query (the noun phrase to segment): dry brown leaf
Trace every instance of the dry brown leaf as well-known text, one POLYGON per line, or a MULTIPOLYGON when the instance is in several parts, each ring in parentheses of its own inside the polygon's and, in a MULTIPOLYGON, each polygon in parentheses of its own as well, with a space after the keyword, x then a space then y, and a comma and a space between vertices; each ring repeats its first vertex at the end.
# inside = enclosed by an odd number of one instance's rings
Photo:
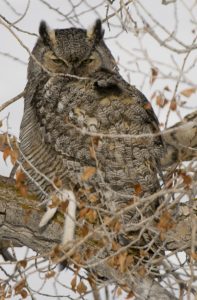
POLYGON ((82 264, 83 262, 82 263, 82 258, 81 253, 74 253, 74 256, 73 254, 72 259, 76 265, 78 264, 82 264))
POLYGON ((157 223, 157 228, 159 229, 161 233, 167 232, 169 229, 173 228, 173 227, 175 224, 170 213, 167 211, 166 211, 161 215, 158 225, 157 223))
POLYGON ((84 237, 89 233, 89 229, 86 223, 85 225, 84 223, 83 227, 79 228, 78 230, 78 234, 80 237, 84 237))
POLYGON ((63 254, 61 248, 59 244, 57 245, 56 245, 53 249, 51 253, 51 257, 50 255, 52 262, 56 263, 55 262, 58 260, 60 259, 58 258, 61 258, 63 254))
POLYGON ((120 273, 121 271, 122 273, 126 271, 126 262, 127 252, 122 252, 124 253, 120 253, 119 258, 120 273))
POLYGON ((127 269, 131 266, 131 264, 135 263, 134 262, 134 259, 132 255, 127 255, 125 265, 127 269))
POLYGON ((151 74, 150 81, 150 85, 152 85, 155 81, 157 79, 158 73, 158 69, 156 68, 151 68, 151 74))
POLYGON ((140 184, 139 183, 135 185, 134 186, 135 193, 137 196, 141 196, 140 195, 142 192, 142 188, 140 184))
POLYGON ((14 166, 17 160, 18 160, 19 154, 18 150, 16 149, 14 150, 12 150, 10 154, 11 162, 14 166))
POLYGON ((45 274, 45 278, 49 279, 50 278, 54 277, 56 273, 55 271, 50 271, 45 274))
POLYGON ((26 175, 20 170, 16 172, 16 186, 20 193, 23 197, 27 196, 27 192, 28 190, 26 185, 25 184, 26 175))
POLYGON ((150 102, 148 102, 144 104, 143 107, 145 110, 149 110, 152 109, 152 106, 150 102))
POLYGON ((96 222, 95 221, 97 220, 97 212, 95 210, 91 209, 89 209, 85 216, 85 218, 88 222, 92 224, 96 222))
POLYGON ((167 86, 165 86, 164 89, 166 91, 171 91, 171 89, 167 86))
POLYGON ((23 185, 22 184, 19 188, 19 190, 20 194, 24 197, 27 196, 28 192, 27 186, 23 185))
POLYGON ((164 97, 162 95, 158 95, 156 98, 156 103, 159 107, 163 108, 168 102, 168 100, 164 97))
POLYGON ((171 100, 170 104, 170 108, 173 112, 174 111, 177 109, 177 104, 175 99, 173 99, 174 100, 171 100))
POLYGON ((195 88, 190 88, 186 89, 180 92, 183 96, 188 97, 189 97, 194 93, 195 93, 197 89, 195 88))
POLYGON ((66 201, 60 202, 59 207, 60 211, 64 214, 68 211, 67 210, 69 202, 67 199, 66 201))
POLYGON ((122 246, 113 240, 112 243, 112 250, 115 251, 119 250, 121 247, 122 246))
POLYGON ((192 252, 191 255, 192 258, 197 261, 197 252, 192 252))
POLYGON ((88 200, 92 203, 93 203, 97 202, 98 198, 97 195, 92 193, 92 194, 89 195, 88 200))
POLYGON ((191 185, 192 181, 192 177, 191 176, 184 173, 181 173, 181 175, 183 179, 184 184, 188 187, 191 185))
POLYGON ((145 277, 147 271, 146 270, 144 266, 140 266, 138 269, 138 273, 141 277, 145 277))
POLYGON ((78 284, 76 289, 79 294, 84 294, 87 290, 87 286, 82 282, 84 281, 80 281, 79 284, 78 284))
POLYGON ((21 295, 23 299, 27 298, 28 295, 27 290, 23 289, 20 291, 20 295, 21 295))
POLYGON ((140 249, 140 257, 148 257, 151 255, 146 251, 145 251, 142 249, 140 249))
POLYGON ((107 226, 111 224, 113 219, 113 218, 108 216, 104 216, 104 220, 103 223, 107 226))
POLYGON ((61 202, 57 195, 53 194, 55 195, 52 195, 52 203, 48 206, 51 208, 53 208, 58 207, 61 202))
POLYGON ((84 258, 86 261, 95 256, 95 251, 94 250, 90 248, 86 248, 86 250, 84 254, 84 258))
POLYGON ((76 291, 76 290, 77 276, 75 275, 71 281, 71 287, 74 292, 76 291))
POLYGON ((120 222, 121 221, 116 221, 114 225, 114 231, 118 233, 120 230, 122 226, 120 222))
POLYGON ((26 281, 24 278, 22 279, 18 282, 17 282, 15 286, 14 285, 15 294, 20 294, 21 290, 25 287, 26 283, 26 281))
POLYGON ((62 181, 59 177, 55 177, 54 181, 53 181, 55 185, 57 188, 61 188, 62 186, 62 181))
POLYGON ((126 299, 128 300, 134 297, 136 295, 131 291, 130 291, 127 296, 126 299))
POLYGON ((2 151, 5 146, 5 145, 7 142, 7 135, 5 134, 1 134, 0 137, 0 151, 2 151))
POLYGON ((19 260, 17 264, 21 266, 22 268, 26 268, 27 264, 27 260, 20 260, 20 262, 19 260))
POLYGON ((5 162, 7 158, 11 155, 11 151, 12 151, 10 147, 8 145, 8 148, 7 146, 3 152, 3 158, 5 162))
POLYGON ((112 267, 116 266, 116 262, 117 258, 114 256, 110 257, 107 261, 108 265, 111 267, 112 267))
POLYGON ((83 208, 82 208, 79 213, 79 217, 82 218, 86 215, 89 209, 90 208, 85 208, 87 207, 83 208))
POLYGON ((81 180, 83 181, 87 181, 96 173, 96 169, 95 167, 87 166, 89 167, 85 167, 84 170, 83 174, 81 176, 81 180))
POLYGON ((99 145, 100 137, 93 137, 92 140, 93 144, 97 147, 99 145))
POLYGON ((95 150, 93 146, 89 146, 90 156, 92 159, 96 159, 96 155, 95 150))
POLYGON ((26 178, 25 172, 24 174, 21 170, 18 170, 16 173, 16 183, 20 184, 19 183, 21 184, 22 182, 23 184, 26 178))

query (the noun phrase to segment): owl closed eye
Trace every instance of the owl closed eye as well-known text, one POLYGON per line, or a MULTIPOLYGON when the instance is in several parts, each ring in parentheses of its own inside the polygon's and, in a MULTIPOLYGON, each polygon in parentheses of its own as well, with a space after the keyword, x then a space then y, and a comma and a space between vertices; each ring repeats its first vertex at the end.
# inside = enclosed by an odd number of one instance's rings
POLYGON ((103 38, 104 32, 102 28, 101 21, 97 20, 94 25, 89 31, 79 28, 59 29, 51 30, 44 21, 41 22, 39 30, 40 36, 36 45, 33 50, 33 54, 39 62, 43 65, 43 70, 31 56, 28 71, 28 78, 37 76, 46 70, 52 73, 74 74, 80 76, 88 76, 101 69, 107 69, 111 71, 116 69, 116 63, 111 53, 105 44, 103 38))

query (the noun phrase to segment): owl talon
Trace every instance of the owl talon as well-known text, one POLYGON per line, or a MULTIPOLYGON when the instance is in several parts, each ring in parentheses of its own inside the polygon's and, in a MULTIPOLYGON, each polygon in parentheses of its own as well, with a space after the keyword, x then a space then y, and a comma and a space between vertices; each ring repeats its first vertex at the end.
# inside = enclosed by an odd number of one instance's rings
POLYGON ((50 208, 48 205, 47 210, 43 216, 39 224, 39 226, 40 228, 46 225, 53 217, 57 210, 57 207, 50 208))

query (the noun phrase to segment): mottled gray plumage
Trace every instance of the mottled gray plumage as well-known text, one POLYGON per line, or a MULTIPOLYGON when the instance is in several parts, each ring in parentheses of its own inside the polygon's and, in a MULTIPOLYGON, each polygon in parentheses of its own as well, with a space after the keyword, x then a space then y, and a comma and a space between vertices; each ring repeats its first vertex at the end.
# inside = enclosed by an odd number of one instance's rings
MULTIPOLYGON (((67 189, 73 191, 77 202, 85 201, 89 206, 106 208, 112 215, 131 200, 136 188, 141 189, 141 195, 149 195, 157 191, 160 187, 158 177, 163 146, 161 137, 155 136, 136 138, 124 138, 95 136, 96 133, 111 135, 124 134, 138 135, 155 133, 159 132, 158 121, 149 103, 143 94, 134 87, 125 82, 119 74, 113 57, 103 40, 103 32, 99 19, 90 32, 76 28, 51 30, 42 22, 40 28, 40 36, 33 50, 28 69, 28 81, 26 89, 24 117, 21 126, 21 151, 36 169, 22 159, 24 167, 31 177, 42 188, 34 187, 41 200, 47 198, 43 191, 51 196, 55 188, 42 174, 54 182, 57 178, 63 180, 60 189, 67 189), (84 79, 66 76, 68 73, 75 76, 79 76, 84 79), (44 69, 35 61, 34 57, 43 65, 44 69)), ((136 220, 139 216, 136 210, 124 216, 122 221, 128 223, 129 219, 136 220)), ((152 213, 157 203, 145 207, 143 214, 148 214, 152 213)))

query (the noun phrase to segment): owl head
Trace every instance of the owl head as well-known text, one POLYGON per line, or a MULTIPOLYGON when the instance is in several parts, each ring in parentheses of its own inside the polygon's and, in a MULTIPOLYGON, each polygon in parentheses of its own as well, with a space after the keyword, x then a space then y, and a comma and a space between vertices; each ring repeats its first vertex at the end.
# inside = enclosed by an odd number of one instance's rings
POLYGON ((103 39, 104 31, 102 27, 101 20, 97 20, 90 30, 86 30, 79 28, 57 29, 53 30, 49 28, 45 21, 40 22, 39 32, 40 36, 32 52, 33 55, 30 59, 28 70, 28 79, 37 78, 47 70, 52 73, 71 74, 79 76, 88 76, 99 70, 104 70, 115 71, 117 68, 116 63, 110 51, 107 47, 103 39), (39 65, 36 60, 40 63, 39 65))

